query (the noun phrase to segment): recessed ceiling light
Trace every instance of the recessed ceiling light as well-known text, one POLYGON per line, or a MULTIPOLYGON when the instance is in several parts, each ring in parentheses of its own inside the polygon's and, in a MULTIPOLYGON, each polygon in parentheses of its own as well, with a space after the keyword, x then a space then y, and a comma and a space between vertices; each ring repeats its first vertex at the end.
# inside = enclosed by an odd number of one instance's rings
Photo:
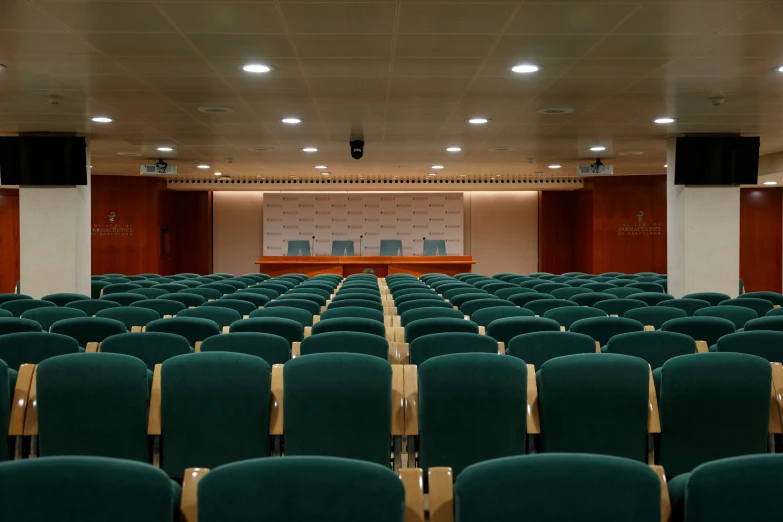
POLYGON ((3 64, 0 64, 0 71, 4 70, 7 67, 3 64))
POLYGON ((223 174, 220 172, 214 172, 214 175, 216 176, 220 176, 223 174))
POLYGON ((654 120, 655 123, 660 124, 668 124, 673 123, 677 121, 676 118, 666 117, 661 117, 663 118, 658 118, 654 120))
MULTIPOLYGON (((780 72, 783 73, 783 66, 782 66, 777 69, 779 73, 780 72)), ((2 67, 4 66, 0 65, 0 69, 4 68, 2 67)))
POLYGON ((665 163, 664 168, 668 168, 668 164, 666 164, 665 163))
POLYGON ((109 117, 102 116, 92 117, 92 121, 98 123, 109 123, 113 122, 113 119, 109 117))
POLYGON ((433 165, 431 168, 435 170, 439 170, 444 168, 444 166, 440 165, 433 165))
POLYGON ((606 147, 602 146, 593 146, 595 147, 591 147, 590 150, 596 152, 605 151, 606 149, 606 147))
POLYGON ((779 183, 775 181, 766 181, 762 183, 765 185, 776 185, 779 183))
POLYGON ((511 67, 511 70, 516 73, 525 74, 533 73, 538 71, 542 68, 540 66, 532 64, 521 64, 511 67))
POLYGON ((210 167, 211 166, 204 164, 200 164, 202 165, 198 165, 197 168, 202 169, 209 169, 210 167))
POLYGON ((489 120, 486 118, 477 117, 479 118, 473 118, 469 120, 469 124, 479 125, 488 123, 489 120))
POLYGON ((321 169, 321 170, 329 168, 327 166, 323 165, 319 165, 314 167, 317 169, 321 169))
POLYGON ((460 152, 462 149, 459 147, 453 146, 455 147, 450 147, 446 148, 446 151, 451 152, 460 152))
POLYGON ((561 167, 561 165, 557 164, 556 164, 549 165, 549 168, 552 169, 560 169, 561 167))
POLYGON ((301 123, 301 120, 299 118, 295 118, 291 117, 292 118, 284 118, 280 121, 283 123, 290 124, 297 124, 301 123))
POLYGON ((331 173, 327 172, 322 172, 321 174, 325 176, 327 176, 331 173))
POLYGON ((169 152, 173 151, 173 148, 165 146, 161 147, 158 147, 157 150, 161 152, 169 152))
POLYGON ((432 172, 427 175, 429 176, 434 176, 438 175, 434 172, 432 172))
POLYGON ((306 147, 301 150, 304 152, 311 153, 319 151, 318 150, 318 149, 314 147, 306 147))
POLYGON ((266 73, 271 71, 271 67, 263 64, 248 64, 243 66, 243 70, 246 72, 261 74, 259 73, 266 73))

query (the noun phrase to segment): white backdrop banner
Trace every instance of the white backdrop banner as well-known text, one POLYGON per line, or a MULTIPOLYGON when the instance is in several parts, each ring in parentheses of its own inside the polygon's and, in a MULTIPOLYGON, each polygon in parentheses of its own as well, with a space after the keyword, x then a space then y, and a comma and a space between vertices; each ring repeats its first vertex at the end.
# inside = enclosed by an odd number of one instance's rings
POLYGON ((266 193, 264 197, 264 255, 273 256, 288 255, 288 241, 311 241, 312 255, 331 256, 333 241, 353 241, 355 255, 379 256, 381 240, 401 240, 403 256, 423 255, 423 239, 444 240, 446 245, 446 255, 463 255, 463 193, 301 194, 266 193))

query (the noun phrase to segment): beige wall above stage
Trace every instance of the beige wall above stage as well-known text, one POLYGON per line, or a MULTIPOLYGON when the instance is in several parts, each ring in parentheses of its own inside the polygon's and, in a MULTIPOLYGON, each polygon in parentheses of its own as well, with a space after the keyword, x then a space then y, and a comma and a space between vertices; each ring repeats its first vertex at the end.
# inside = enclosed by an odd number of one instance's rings
POLYGON ((213 269, 215 273, 245 274, 258 272, 258 267, 254 263, 262 253, 263 231, 263 192, 240 192, 214 191, 213 196, 213 269))

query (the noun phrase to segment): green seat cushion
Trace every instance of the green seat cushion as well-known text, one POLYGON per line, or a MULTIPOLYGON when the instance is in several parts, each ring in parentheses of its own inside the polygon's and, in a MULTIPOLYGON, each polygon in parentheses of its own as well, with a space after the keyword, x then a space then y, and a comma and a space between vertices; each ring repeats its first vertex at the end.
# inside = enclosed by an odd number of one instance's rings
POLYGON ((332 331, 323 333, 317 333, 305 338, 301 343, 300 352, 302 356, 320 353, 355 353, 369 355, 388 360, 389 356, 389 342, 383 337, 371 333, 352 331, 332 331))
POLYGON ((498 350, 498 343, 491 337, 474 333, 452 332, 444 332, 424 335, 417 338, 409 345, 410 364, 419 365, 432 358, 437 356, 461 353, 485 353, 496 354, 498 350))

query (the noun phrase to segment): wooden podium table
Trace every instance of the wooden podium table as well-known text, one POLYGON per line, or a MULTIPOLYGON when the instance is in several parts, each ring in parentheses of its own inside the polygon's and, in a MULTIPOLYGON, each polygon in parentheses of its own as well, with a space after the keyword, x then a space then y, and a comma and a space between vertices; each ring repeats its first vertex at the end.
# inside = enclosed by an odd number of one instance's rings
POLYGON ((377 277, 385 277, 390 274, 399 273, 405 273, 419 276, 426 273, 437 272, 451 275, 472 271, 472 266, 475 262, 471 256, 360 256, 262 256, 255 264, 259 265, 259 271, 274 277, 289 273, 301 273, 311 276, 319 274, 330 273, 346 276, 362 272, 366 269, 372 269, 377 277))

